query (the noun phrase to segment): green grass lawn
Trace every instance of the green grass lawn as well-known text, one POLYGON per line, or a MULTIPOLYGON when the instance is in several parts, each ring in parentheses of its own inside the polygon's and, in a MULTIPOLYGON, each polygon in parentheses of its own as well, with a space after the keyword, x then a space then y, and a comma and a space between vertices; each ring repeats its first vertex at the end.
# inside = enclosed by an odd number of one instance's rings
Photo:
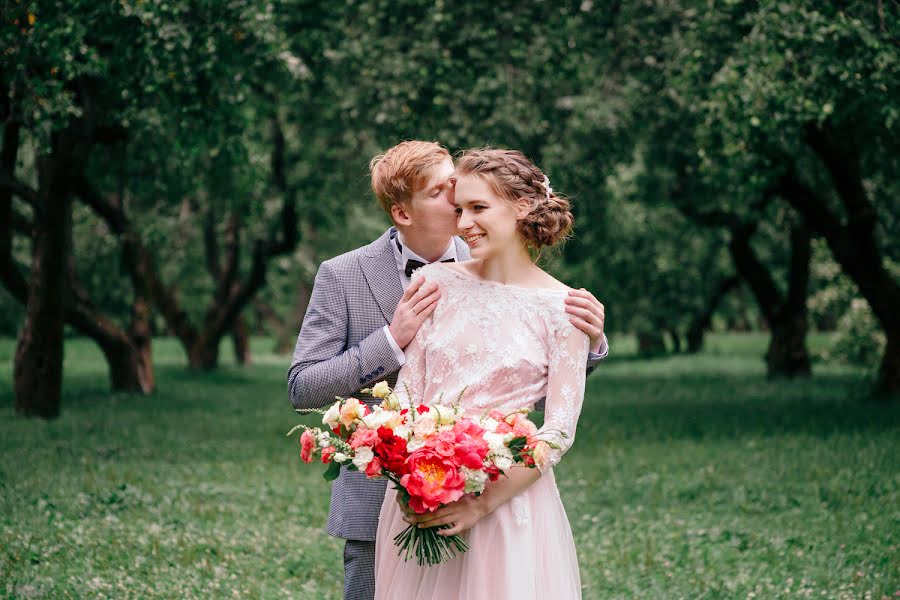
MULTIPOLYGON (((585 598, 802 598, 879 599, 900 597, 900 407, 868 402, 866 373, 841 365, 815 364, 815 377, 806 381, 765 381, 761 356, 767 339, 760 335, 712 335, 704 354, 643 361, 633 356, 633 341, 612 339, 613 356, 591 377, 575 445, 557 469, 557 478, 577 542, 585 598)), ((80 340, 68 341, 62 416, 53 422, 21 419, 14 414, 11 384, 13 339, 0 341, 0 597, 103 598, 340 598, 342 583, 341 542, 323 533, 330 493, 320 465, 303 466, 287 430, 298 421, 287 400, 285 376, 290 357, 271 354, 268 340, 254 340, 254 366, 241 370, 225 355, 221 370, 206 375, 187 372, 181 350, 170 339, 155 342, 159 392, 148 398, 109 393, 104 362, 93 344, 80 340)), ((818 335, 810 345, 823 348, 828 340, 818 335)))

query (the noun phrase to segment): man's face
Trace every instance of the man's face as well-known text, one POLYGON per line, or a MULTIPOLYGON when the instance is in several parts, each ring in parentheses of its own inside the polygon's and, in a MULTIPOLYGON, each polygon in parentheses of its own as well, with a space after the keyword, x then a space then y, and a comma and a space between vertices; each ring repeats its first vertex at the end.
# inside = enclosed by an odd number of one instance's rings
POLYGON ((411 226, 423 234, 435 237, 451 237, 456 234, 456 218, 454 200, 455 170, 452 160, 448 157, 444 162, 434 167, 426 178, 423 186, 414 192, 407 212, 412 221, 411 226))

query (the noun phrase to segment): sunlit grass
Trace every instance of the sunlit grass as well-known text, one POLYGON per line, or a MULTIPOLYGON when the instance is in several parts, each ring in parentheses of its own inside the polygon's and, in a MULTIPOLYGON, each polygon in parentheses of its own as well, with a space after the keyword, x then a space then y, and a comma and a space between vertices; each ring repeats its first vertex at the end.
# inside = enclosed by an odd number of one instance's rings
MULTIPOLYGON (((760 335, 712 336, 703 355, 640 360, 633 357, 633 339, 612 339, 613 356, 592 376, 574 447, 557 469, 557 478, 576 536, 585 598, 893 598, 900 585, 900 408, 867 401, 865 374, 845 366, 817 363, 813 380, 765 381, 761 356, 767 339, 760 335)), ((61 418, 49 423, 14 416, 11 387, 13 340, 0 342, 0 597, 109 598, 259 597, 340 598, 342 582, 341 543, 323 532, 330 494, 319 467, 301 467, 294 444, 283 435, 297 420, 286 398, 285 372, 290 357, 271 354, 269 340, 254 340, 254 367, 236 368, 224 346, 222 370, 206 374, 188 373, 180 347, 169 339, 154 344, 160 391, 148 398, 109 393, 103 359, 90 342, 75 340, 67 343, 65 393, 61 418)), ((815 337, 812 346, 825 347, 827 338, 815 337)))

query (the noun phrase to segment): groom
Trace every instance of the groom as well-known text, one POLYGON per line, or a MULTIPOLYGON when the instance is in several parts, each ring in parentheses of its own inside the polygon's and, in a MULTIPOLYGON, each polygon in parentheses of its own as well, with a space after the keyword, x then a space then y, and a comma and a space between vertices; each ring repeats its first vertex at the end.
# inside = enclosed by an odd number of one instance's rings
MULTIPOLYGON (((422 278, 411 281, 412 270, 435 261, 462 261, 470 259, 466 245, 456 236, 456 216, 453 202, 454 166, 448 151, 435 142, 405 141, 374 158, 370 164, 373 192, 395 225, 372 243, 321 263, 288 373, 289 394, 294 408, 321 408, 334 401, 334 396, 354 396, 371 405, 379 401, 357 391, 385 379, 392 387, 405 360, 403 351, 440 299, 440 291, 434 283, 422 285, 422 278)), ((327 533, 346 540, 344 552, 344 600, 360 600, 374 598, 375 535, 387 481, 367 479, 363 473, 343 470, 333 483, 327 533)), ((603 306, 586 290, 572 290, 565 304, 574 325, 591 337, 588 373, 607 354, 603 306)))

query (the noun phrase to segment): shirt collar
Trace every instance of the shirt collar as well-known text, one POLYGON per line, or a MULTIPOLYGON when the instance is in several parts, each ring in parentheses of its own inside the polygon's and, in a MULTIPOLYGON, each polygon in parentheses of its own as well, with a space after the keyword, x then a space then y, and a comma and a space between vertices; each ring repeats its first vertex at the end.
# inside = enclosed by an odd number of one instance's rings
MULTIPOLYGON (((399 250, 401 260, 400 264, 405 265, 407 260, 412 259, 428 265, 429 262, 411 250, 403 241, 402 235, 395 228, 394 243, 395 251, 399 250), (401 248, 396 249, 398 241, 401 248)), ((438 262, 451 259, 458 260, 456 248, 453 238, 451 238, 447 249, 443 255, 435 262, 438 262)))

